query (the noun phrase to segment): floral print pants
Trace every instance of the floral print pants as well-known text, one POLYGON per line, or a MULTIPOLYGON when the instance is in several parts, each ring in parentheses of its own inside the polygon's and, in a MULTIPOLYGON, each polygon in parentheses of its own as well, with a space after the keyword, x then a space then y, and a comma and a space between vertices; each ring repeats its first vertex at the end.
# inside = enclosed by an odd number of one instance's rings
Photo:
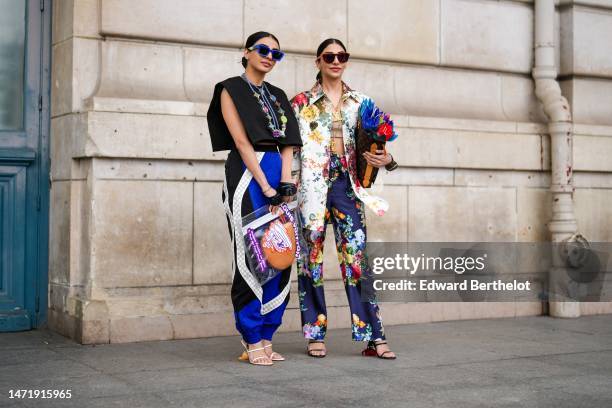
MULTIPOLYGON (((352 338, 356 341, 366 341, 385 339, 384 330, 377 301, 362 301, 361 292, 363 279, 370 274, 365 253, 366 233, 364 205, 355 195, 352 189, 344 159, 332 153, 331 157, 329 183, 325 220, 325 226, 331 221, 333 225, 337 251, 342 277, 347 295, 351 314, 352 338)), ((323 249, 325 237, 325 227, 324 231, 304 230, 304 235, 307 245, 307 254, 298 263, 298 285, 299 299, 304 337, 308 339, 321 340, 325 337, 327 325, 327 313, 324 295, 323 280, 323 249)))

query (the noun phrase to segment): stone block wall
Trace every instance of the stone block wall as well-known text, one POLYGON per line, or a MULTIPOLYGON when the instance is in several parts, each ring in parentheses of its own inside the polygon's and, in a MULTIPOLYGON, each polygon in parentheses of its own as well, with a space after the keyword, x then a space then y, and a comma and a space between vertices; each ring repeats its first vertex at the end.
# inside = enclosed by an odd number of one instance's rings
MULTIPOLYGON (((320 41, 330 36, 342 39, 353 55, 345 79, 393 114, 401 136, 389 147, 402 168, 384 176, 376 189, 391 202, 391 211, 383 218, 367 214, 371 240, 405 241, 546 241, 549 237, 546 225, 550 216, 550 143, 530 73, 533 63, 533 1, 510 0, 386 0, 383 5, 363 0, 312 0, 304 3, 285 0, 142 0, 56 0, 53 13, 51 224, 49 321, 52 328, 83 343, 121 342, 235 334, 229 291, 232 275, 227 225, 220 198, 225 154, 212 153, 205 117, 215 82, 242 72, 240 48, 249 33, 262 29, 276 33, 287 56, 267 78, 291 96, 311 86, 315 78, 314 52, 320 41)), ((575 1, 558 1, 558 67, 563 91, 572 106, 575 124, 574 161, 576 215, 580 231, 591 241, 612 241, 612 41, 612 0, 575 1)), ((386 324, 540 314, 544 311, 540 302, 514 303, 434 303, 382 304, 386 324)), ((337 266, 332 234, 328 234, 326 257, 326 289, 331 327, 348 327, 349 316, 337 266)), ((295 284, 290 306, 282 330, 300 330, 295 284)), ((612 313, 611 304, 582 304, 582 313, 612 313)))

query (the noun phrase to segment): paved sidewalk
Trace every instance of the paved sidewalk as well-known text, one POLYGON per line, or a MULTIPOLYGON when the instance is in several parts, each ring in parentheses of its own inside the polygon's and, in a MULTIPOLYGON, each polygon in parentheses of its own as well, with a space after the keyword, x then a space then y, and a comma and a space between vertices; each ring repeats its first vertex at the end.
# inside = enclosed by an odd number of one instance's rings
POLYGON ((399 356, 394 362, 358 356, 361 344, 351 343, 349 330, 332 330, 328 335, 328 356, 323 359, 310 358, 304 354, 304 342, 298 333, 281 333, 275 339, 275 348, 286 355, 289 361, 276 363, 273 367, 256 367, 236 361, 240 352, 239 339, 235 337, 92 346, 82 346, 49 331, 0 334, 0 407, 148 407, 407 407, 612 407, 612 314, 568 319, 537 317, 460 321, 386 327, 390 343, 399 356), (72 389, 72 400, 8 400, 8 391, 13 388, 28 389, 72 389))

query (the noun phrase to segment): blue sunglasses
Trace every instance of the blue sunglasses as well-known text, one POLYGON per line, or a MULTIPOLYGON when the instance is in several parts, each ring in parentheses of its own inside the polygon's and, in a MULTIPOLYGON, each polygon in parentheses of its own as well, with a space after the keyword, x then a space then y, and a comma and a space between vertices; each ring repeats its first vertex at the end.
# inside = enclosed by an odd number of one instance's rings
POLYGON ((268 46, 264 44, 257 44, 246 49, 249 51, 257 50, 257 52, 260 56, 266 58, 271 52, 273 61, 281 61, 284 56, 284 52, 277 49, 273 49, 268 46))

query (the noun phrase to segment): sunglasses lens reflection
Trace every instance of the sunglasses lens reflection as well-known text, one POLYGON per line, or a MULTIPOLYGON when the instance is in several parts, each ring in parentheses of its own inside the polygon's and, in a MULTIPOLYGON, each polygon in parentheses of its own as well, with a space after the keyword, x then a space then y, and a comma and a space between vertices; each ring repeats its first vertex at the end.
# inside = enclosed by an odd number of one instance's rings
POLYGON ((335 59, 335 55, 333 54, 323 54, 322 57, 325 63, 329 64, 333 63, 334 59, 335 59))
POLYGON ((280 61, 283 58, 284 54, 282 51, 278 50, 272 50, 272 59, 276 61, 280 61))
POLYGON ((263 44, 258 44, 256 47, 257 51, 260 56, 265 57, 270 53, 270 49, 267 45, 263 44))

